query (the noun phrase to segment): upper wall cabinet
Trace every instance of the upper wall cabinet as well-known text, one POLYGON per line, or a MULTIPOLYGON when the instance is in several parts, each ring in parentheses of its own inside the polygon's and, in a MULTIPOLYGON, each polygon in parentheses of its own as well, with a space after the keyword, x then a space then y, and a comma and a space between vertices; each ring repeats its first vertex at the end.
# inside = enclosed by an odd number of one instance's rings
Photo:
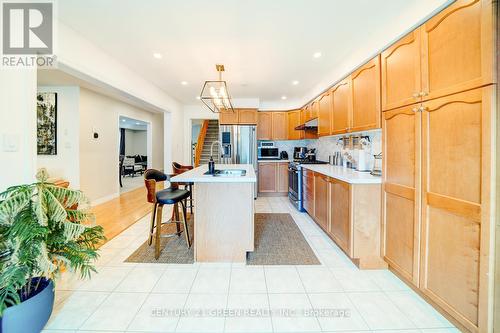
POLYGON ((494 56, 492 0, 458 0, 425 23, 421 28, 422 32, 422 88, 424 100, 432 99, 482 86, 494 82, 494 56))
POLYGON ((386 50, 381 54, 382 100, 382 110, 388 110, 412 104, 419 101, 421 97, 420 94, 422 90, 421 85, 420 53, 421 49, 420 34, 420 29, 417 29, 407 35, 386 50))
POLYGON ((318 102, 319 106, 318 117, 318 136, 325 136, 330 135, 331 127, 332 105, 332 98, 330 90, 329 92, 325 93, 320 97, 318 102))
POLYGON ((234 109, 234 112, 227 111, 223 111, 219 113, 219 124, 221 125, 238 124, 238 109, 234 109))
POLYGON ((252 125, 257 124, 258 121, 257 116, 257 110, 255 109, 239 109, 239 124, 245 124, 252 125))
POLYGON ((271 112, 272 114, 272 139, 275 140, 287 140, 288 136, 287 132, 288 132, 287 112, 271 112))
POLYGON ((381 127, 380 85, 380 57, 377 56, 351 74, 352 104, 350 131, 361 131, 373 129, 381 127))
POLYGON ((271 140, 272 138, 272 112, 258 112, 257 140, 271 140))
POLYGON ((299 130, 295 130, 295 128, 301 124, 301 110, 294 110, 287 112, 288 134, 288 139, 291 140, 298 140, 303 139, 304 135, 304 131, 299 130))
POLYGON ((219 115, 219 122, 221 125, 238 124, 246 124, 250 125, 257 124, 257 109, 234 109, 234 112, 221 112, 219 115))
POLYGON ((382 80, 382 110, 389 110, 414 103, 429 100, 493 83, 495 83, 494 71, 493 32, 493 13, 491 0, 459 0, 404 37, 381 54, 382 80))
POLYGON ((349 117, 351 106, 351 99, 350 80, 351 79, 347 78, 336 85, 332 90, 332 94, 333 108, 331 126, 331 135, 346 133, 349 128, 349 117))

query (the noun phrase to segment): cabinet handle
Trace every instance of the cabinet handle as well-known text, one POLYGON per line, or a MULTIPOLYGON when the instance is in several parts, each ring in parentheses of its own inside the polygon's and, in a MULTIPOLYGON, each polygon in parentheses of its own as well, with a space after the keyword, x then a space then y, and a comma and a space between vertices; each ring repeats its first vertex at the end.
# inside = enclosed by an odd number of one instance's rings
POLYGON ((419 110, 420 109, 415 107, 411 110, 415 113, 419 111, 419 110))
POLYGON ((428 110, 429 108, 425 106, 422 106, 419 108, 419 112, 423 112, 428 110))
POLYGON ((416 93, 413 93, 413 97, 416 98, 420 97, 421 95, 422 94, 418 92, 414 92, 416 93))
POLYGON ((423 91, 419 93, 419 96, 423 97, 428 95, 428 92, 424 91, 423 91))

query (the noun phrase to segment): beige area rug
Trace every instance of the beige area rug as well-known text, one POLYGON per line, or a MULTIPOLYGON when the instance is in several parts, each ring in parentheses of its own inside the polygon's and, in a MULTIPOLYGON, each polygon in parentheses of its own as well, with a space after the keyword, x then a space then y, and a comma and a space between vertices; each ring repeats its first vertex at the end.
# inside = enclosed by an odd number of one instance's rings
MULTIPOLYGON (((319 261, 290 215, 286 213, 282 214, 272 213, 259 213, 255 215, 255 251, 247 253, 247 265, 320 265, 319 261)), ((143 244, 132 254, 126 260, 126 262, 143 263, 159 263, 190 264, 194 263, 193 246, 188 250, 183 233, 180 237, 162 238, 161 243, 162 253, 157 261, 154 257, 154 245, 148 246, 147 241, 143 244)), ((175 231, 175 226, 164 227, 166 233, 170 233, 175 231)), ((192 229, 193 224, 191 218, 189 224, 191 238, 193 234, 192 229)))

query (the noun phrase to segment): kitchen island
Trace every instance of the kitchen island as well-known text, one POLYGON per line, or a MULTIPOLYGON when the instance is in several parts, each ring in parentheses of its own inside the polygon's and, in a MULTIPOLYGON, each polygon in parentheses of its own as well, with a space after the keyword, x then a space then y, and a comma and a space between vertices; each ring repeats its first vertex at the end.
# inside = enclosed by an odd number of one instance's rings
POLYGON ((230 170, 217 176, 204 174, 208 171, 208 165, 203 165, 171 178, 171 182, 194 182, 193 190, 194 206, 194 261, 199 262, 246 262, 246 252, 254 251, 254 186, 257 179, 253 166, 248 164, 216 164, 215 170, 230 170), (236 170, 244 170, 245 175, 230 174, 236 170))

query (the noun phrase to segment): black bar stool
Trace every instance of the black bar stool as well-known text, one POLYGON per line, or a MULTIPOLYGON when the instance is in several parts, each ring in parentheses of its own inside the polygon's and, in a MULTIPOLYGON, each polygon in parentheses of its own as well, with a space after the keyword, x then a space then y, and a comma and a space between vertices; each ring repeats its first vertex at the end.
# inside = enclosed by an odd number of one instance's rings
MULTIPOLYGON (((193 202, 192 193, 192 188, 194 184, 195 183, 189 182, 181 182, 177 184, 179 185, 183 185, 185 190, 189 190, 191 194, 190 193, 189 199, 186 199, 186 203, 187 209, 188 207, 192 215, 194 206, 193 202)), ((189 165, 182 165, 176 162, 172 162, 172 165, 175 176, 176 175, 180 174, 193 169, 193 166, 189 165)))
POLYGON ((153 169, 148 169, 144 174, 145 184, 147 191, 147 201, 153 204, 148 244, 152 245, 153 236, 155 236, 155 258, 158 259, 160 255, 160 243, 161 237, 168 237, 179 236, 184 231, 188 248, 191 246, 186 215, 187 215, 185 201, 191 195, 190 191, 183 189, 179 189, 177 183, 171 183, 170 187, 156 192, 156 186, 158 182, 169 181, 173 175, 167 175, 160 171, 153 169), (174 205, 172 217, 167 222, 162 222, 162 211, 164 205, 174 205), (176 223, 176 232, 171 234, 166 234, 162 235, 161 230, 162 224, 176 223), (180 202, 183 217, 181 221, 179 218, 179 204, 180 202), (184 230, 180 230, 180 224, 183 224, 184 230))

